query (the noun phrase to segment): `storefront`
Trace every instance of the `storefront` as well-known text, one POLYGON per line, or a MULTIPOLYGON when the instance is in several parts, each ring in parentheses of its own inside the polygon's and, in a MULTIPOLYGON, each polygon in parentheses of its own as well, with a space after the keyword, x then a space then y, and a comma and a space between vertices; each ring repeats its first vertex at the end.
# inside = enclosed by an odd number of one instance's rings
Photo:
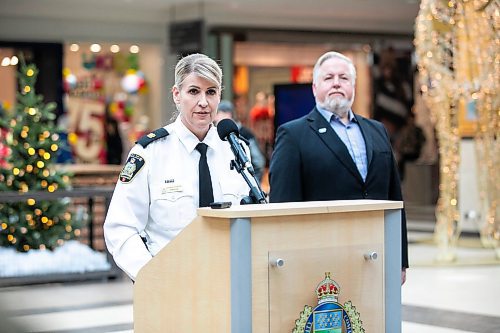
MULTIPOLYGON (((356 96, 353 107, 356 113, 373 119, 376 95, 377 81, 382 76, 380 68, 389 64, 397 70, 403 84, 407 87, 408 101, 413 100, 413 71, 412 54, 413 46, 411 36, 390 34, 364 34, 318 31, 279 31, 260 29, 251 29, 245 30, 213 27, 209 33, 207 49, 212 51, 214 57, 221 60, 226 80, 225 85, 224 98, 234 102, 238 119, 252 129, 268 159, 271 157, 275 130, 281 124, 309 113, 315 104, 311 86, 313 67, 317 59, 326 51, 338 51, 350 57, 355 64, 357 73, 356 86, 356 96)), ((405 111, 410 112, 410 107, 405 111)))
POLYGON ((45 102, 57 102, 57 124, 61 129, 61 139, 68 141, 67 150, 61 150, 59 163, 121 164, 126 154, 138 137, 161 122, 161 94, 165 93, 161 87, 162 73, 157 69, 162 67, 161 45, 150 43, 106 43, 73 42, 69 43, 4 43, 0 50, 2 64, 0 74, 3 83, 0 98, 3 113, 7 116, 13 112, 16 104, 17 78, 17 63, 24 60, 28 63, 34 63, 40 72, 37 78, 36 92, 44 97, 45 102))
MULTIPOLYGON (((102 23, 103 36, 98 38, 95 31, 83 38, 75 38, 73 33, 61 31, 64 42, 56 43, 60 49, 59 62, 40 75, 40 79, 54 81, 44 87, 52 86, 55 93, 39 91, 47 98, 59 104, 58 115, 60 124, 66 129, 73 155, 71 163, 117 163, 123 161, 123 156, 141 133, 148 129, 154 129, 169 122, 174 110, 169 90, 173 83, 173 69, 179 54, 203 52, 219 60, 224 72, 223 98, 235 102, 238 119, 253 129, 269 159, 276 126, 287 120, 308 113, 314 105, 311 88, 312 67, 319 56, 329 50, 340 51, 352 58, 357 68, 357 83, 354 110, 361 115, 373 117, 374 82, 379 75, 378 62, 385 50, 392 48, 395 62, 408 82, 412 83, 412 36, 404 34, 375 34, 326 31, 304 31, 225 27, 195 19, 163 25, 159 24, 133 27, 131 38, 126 38, 110 22, 102 23), (122 142, 121 158, 106 156, 109 147, 118 144, 107 142, 112 131, 119 135, 122 142), (281 111, 282 103, 292 102, 288 96, 298 97, 300 107, 294 107, 294 116, 281 111), (174 34, 174 27, 200 28, 195 32, 190 30, 180 31, 180 35, 174 34), (181 22, 193 22, 198 24, 185 24, 181 22), (112 129, 116 121, 117 129, 112 129), (276 91, 284 93, 276 95, 276 91)), ((12 77, 3 82, 10 82, 10 98, 1 95, 0 99, 12 107, 17 83, 12 77)), ((2 67, 2 78, 16 72, 2 67)), ((56 32, 51 31, 48 38, 56 32)))
POLYGON ((66 125, 77 162, 121 164, 132 144, 154 124, 159 123, 161 75, 157 69, 160 65, 160 46, 151 44, 111 43, 67 43, 64 48, 64 67, 63 71, 66 113, 66 125))

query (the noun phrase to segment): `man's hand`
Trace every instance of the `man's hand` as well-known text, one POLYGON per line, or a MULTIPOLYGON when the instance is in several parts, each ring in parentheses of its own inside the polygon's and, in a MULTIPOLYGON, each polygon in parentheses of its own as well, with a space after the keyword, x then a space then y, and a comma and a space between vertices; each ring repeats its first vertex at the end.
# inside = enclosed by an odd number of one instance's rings
POLYGON ((401 285, 403 285, 405 283, 406 279, 406 269, 404 266, 401 271, 401 285))

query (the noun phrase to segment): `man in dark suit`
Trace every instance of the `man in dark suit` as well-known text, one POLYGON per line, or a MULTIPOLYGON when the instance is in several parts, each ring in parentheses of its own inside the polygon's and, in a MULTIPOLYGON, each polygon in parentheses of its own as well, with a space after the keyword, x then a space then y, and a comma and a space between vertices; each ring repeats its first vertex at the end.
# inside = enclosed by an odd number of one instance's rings
MULTIPOLYGON (((351 60, 338 52, 327 52, 318 59, 313 71, 313 91, 316 101, 316 106, 307 116, 288 122, 278 128, 274 150, 270 166, 270 202, 282 202, 365 199, 392 200, 402 201, 400 182, 396 164, 387 132, 381 123, 355 114, 351 110, 355 94, 356 70, 351 60)), ((405 280, 408 263, 406 219, 404 209, 402 215, 402 284, 405 280)))

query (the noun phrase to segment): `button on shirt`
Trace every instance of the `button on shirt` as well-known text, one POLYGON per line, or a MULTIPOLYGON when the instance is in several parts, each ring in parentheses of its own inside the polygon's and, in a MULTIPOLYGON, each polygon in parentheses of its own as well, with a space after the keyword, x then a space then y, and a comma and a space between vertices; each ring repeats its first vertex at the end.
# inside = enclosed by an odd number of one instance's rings
MULTIPOLYGON (((106 244, 116 263, 134 280, 141 268, 195 218, 199 200, 198 185, 198 166, 200 155, 195 149, 199 141, 195 135, 187 129, 178 117, 175 122, 165 127, 170 134, 166 137, 154 141, 145 148, 140 145, 135 145, 130 152, 141 156, 145 160, 144 165, 128 184, 118 181, 112 198, 104 226, 106 244), (141 236, 147 240, 147 249, 144 244, 141 236)), ((241 198, 249 194, 249 189, 243 178, 234 170, 230 170, 230 161, 235 158, 228 143, 220 140, 215 127, 212 126, 203 142, 208 145, 207 159, 210 170, 215 201, 231 201, 234 205, 239 204, 241 198)))
POLYGON ((343 123, 338 116, 317 106, 316 106, 318 110, 322 115, 330 124, 332 128, 345 145, 348 150, 351 157, 355 163, 359 172, 364 182, 366 180, 367 172, 367 158, 365 141, 358 123, 351 110, 349 110, 349 120, 347 125, 343 123))

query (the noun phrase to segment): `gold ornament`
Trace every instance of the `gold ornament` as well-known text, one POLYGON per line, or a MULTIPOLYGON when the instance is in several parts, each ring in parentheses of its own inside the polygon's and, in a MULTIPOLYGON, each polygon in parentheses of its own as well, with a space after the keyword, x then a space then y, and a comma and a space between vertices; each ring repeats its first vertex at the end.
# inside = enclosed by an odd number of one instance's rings
POLYGON ((476 145, 480 194, 485 225, 481 229, 481 238, 485 246, 494 247, 500 259, 500 225, 498 218, 499 171, 498 164, 499 149, 498 138, 500 133, 499 110, 500 57, 498 47, 500 40, 498 35, 500 2, 496 0, 448 0, 423 0, 416 21, 415 43, 424 100, 431 112, 432 120, 436 127, 439 144, 440 166, 440 175, 439 196, 436 212, 437 221, 435 235, 439 250, 437 259, 441 261, 450 261, 455 259, 455 247, 461 231, 461 221, 458 206, 458 169, 460 162, 459 146, 460 142, 459 111, 467 106, 475 110, 478 120, 474 138, 476 145))

